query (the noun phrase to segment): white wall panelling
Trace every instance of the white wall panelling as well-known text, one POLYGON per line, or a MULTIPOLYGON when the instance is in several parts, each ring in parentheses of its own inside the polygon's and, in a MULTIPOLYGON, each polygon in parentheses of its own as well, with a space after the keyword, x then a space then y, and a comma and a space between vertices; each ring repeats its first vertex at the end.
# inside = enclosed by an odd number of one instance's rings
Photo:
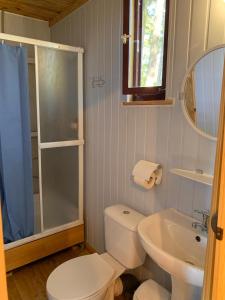
POLYGON ((2 26, 3 28, 4 26, 3 25, 3 21, 1 20, 3 20, 2 16, 3 12, 1 10, 0 12, 0 32, 4 31, 3 30, 2 26))
MULTIPOLYGON (((48 25, 48 22, 36 19, 23 16, 5 12, 0 11, 0 32, 13 35, 29 38, 47 41, 50 41, 50 29, 48 25)), ((29 59, 34 57, 34 51, 33 46, 31 46, 27 45, 29 59)))
POLYGON ((36 19, 23 16, 10 13, 6 12, 4 12, 2 17, 3 19, 3 25, 1 29, 1 32, 4 28, 4 33, 6 33, 26 37, 43 40, 48 41, 50 40, 50 29, 48 25, 48 22, 36 19))
POLYGON ((213 173, 215 154, 215 143, 200 136, 193 130, 183 116, 180 102, 177 96, 181 88, 182 81, 188 68, 198 58, 207 50, 215 45, 224 43, 225 15, 225 3, 220 0, 199 0, 171 1, 172 8, 171 13, 168 83, 167 95, 178 99, 174 107, 134 108, 126 108, 121 106, 121 78, 122 50, 120 38, 122 31, 122 0, 90 0, 89 2, 54 26, 51 31, 53 41, 84 47, 85 51, 85 136, 86 140, 85 153, 85 200, 87 231, 87 241, 99 250, 104 250, 103 210, 106 206, 121 202, 131 206, 146 215, 167 207, 174 207, 191 215, 196 208, 209 208, 212 188, 180 178, 169 173, 170 169, 176 167, 184 169, 200 169, 209 174, 213 173), (133 184, 130 177, 134 163, 140 159, 144 159, 161 163, 164 168, 164 173, 162 185, 147 192, 139 188, 133 184), (101 76, 106 82, 105 86, 100 88, 92 88, 91 83, 92 77, 101 76))
POLYGON ((207 46, 208 48, 212 48, 218 45, 219 44, 224 43, 225 35, 224 11, 224 1, 220 0, 211 0, 210 3, 210 9, 209 20, 208 33, 207 46))

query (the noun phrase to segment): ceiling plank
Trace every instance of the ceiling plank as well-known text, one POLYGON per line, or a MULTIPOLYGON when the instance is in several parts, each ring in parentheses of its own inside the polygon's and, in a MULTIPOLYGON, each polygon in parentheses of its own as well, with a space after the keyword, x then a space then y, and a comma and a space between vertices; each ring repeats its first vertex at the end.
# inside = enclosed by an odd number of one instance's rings
POLYGON ((87 2, 89 0, 0 0, 0 10, 26 16, 48 21, 50 26, 54 25, 56 23, 62 19, 67 15, 71 13, 71 12, 87 2))
POLYGON ((62 10, 62 12, 53 18, 49 20, 49 25, 52 26, 72 12, 77 9, 81 6, 85 4, 85 3, 89 1, 87 0, 76 0, 70 5, 69 5, 62 10))
POLYGON ((13 13, 30 17, 37 18, 43 20, 48 21, 55 16, 55 13, 51 11, 41 8, 41 7, 34 9, 32 5, 23 4, 23 3, 16 1, 6 1, 0 0, 0 10, 1 10, 13 13))
MULTIPOLYGON (((32 6, 33 9, 39 8, 52 11, 52 12, 59 13, 63 7, 62 3, 66 1, 65 0, 61 1, 57 0, 56 1, 52 0, 37 0, 39 1, 31 0, 19 0, 19 3, 30 6, 32 6)), ((69 0, 70 2, 72 1, 70 0, 69 0)), ((4 1, 5 3, 5 0, 4 1)))

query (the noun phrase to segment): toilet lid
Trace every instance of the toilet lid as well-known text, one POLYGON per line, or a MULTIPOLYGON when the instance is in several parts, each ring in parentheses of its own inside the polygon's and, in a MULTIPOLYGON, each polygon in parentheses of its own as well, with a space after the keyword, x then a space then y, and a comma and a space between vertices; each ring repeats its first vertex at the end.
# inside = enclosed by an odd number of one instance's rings
POLYGON ((75 300, 86 298, 96 293, 106 286, 112 279, 114 274, 113 268, 108 264, 97 254, 93 254, 76 258, 68 261, 64 263, 54 270, 49 277, 47 283, 47 291, 50 296, 56 299, 71 300, 75 300))

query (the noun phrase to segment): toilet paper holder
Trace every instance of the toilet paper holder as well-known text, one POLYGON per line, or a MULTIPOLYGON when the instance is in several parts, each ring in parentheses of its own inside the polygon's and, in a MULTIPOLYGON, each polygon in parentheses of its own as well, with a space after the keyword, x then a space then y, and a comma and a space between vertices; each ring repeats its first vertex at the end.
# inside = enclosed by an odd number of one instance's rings
POLYGON ((148 190, 161 183, 162 177, 162 165, 151 162, 142 160, 139 160, 134 167, 132 174, 132 178, 136 184, 148 190))

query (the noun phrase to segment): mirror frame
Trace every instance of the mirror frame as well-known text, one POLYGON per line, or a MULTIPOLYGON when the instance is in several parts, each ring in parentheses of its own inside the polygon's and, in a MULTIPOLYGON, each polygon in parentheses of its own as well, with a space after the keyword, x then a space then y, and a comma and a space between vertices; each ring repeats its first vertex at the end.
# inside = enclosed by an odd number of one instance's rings
POLYGON ((204 137, 212 141, 217 142, 218 137, 211 136, 211 135, 196 127, 190 117, 186 109, 185 101, 184 96, 185 84, 188 77, 190 73, 193 69, 196 64, 207 55, 214 51, 219 49, 221 48, 225 48, 225 44, 221 44, 208 50, 203 52, 202 56, 194 61, 194 62, 188 69, 182 82, 181 89, 181 102, 182 110, 186 120, 187 120, 189 124, 195 131, 196 132, 203 137, 204 137))

